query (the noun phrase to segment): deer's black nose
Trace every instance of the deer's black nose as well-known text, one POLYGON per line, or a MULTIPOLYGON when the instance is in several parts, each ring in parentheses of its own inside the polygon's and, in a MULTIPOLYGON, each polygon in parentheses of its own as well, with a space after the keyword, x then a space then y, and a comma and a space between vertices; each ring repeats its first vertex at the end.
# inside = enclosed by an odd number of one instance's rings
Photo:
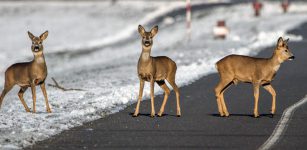
POLYGON ((295 59, 295 56, 291 56, 290 58, 289 56, 289 60, 291 60, 295 59))
POLYGON ((144 44, 150 44, 150 41, 145 41, 144 44))

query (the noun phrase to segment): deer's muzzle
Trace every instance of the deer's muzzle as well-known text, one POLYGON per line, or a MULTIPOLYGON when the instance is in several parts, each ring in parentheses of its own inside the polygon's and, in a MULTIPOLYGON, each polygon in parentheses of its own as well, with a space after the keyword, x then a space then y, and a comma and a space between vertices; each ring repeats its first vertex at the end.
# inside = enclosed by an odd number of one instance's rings
POLYGON ((287 59, 291 60, 295 59, 295 56, 292 56, 287 59))
POLYGON ((151 44, 150 41, 144 41, 144 45, 146 45, 147 46, 151 44))
POLYGON ((39 46, 34 46, 34 51, 37 51, 35 52, 39 51, 39 46))

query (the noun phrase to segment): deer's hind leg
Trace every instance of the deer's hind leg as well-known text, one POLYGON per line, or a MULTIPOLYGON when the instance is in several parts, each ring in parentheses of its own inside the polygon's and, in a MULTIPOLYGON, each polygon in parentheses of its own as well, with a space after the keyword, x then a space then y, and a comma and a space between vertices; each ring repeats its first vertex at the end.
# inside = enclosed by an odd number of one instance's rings
POLYGON ((3 90, 0 97, 0 109, 2 104, 2 103, 5 96, 13 87, 15 85, 10 82, 6 81, 5 82, 4 89, 3 90))
POLYGON ((227 116, 225 117, 229 116, 229 112, 228 112, 226 104, 225 105, 224 94, 225 90, 231 85, 233 81, 232 80, 234 79, 228 78, 224 78, 221 76, 220 82, 218 84, 215 88, 216 99, 217 99, 218 110, 220 114, 220 116, 227 116))
POLYGON ((180 94, 179 89, 176 84, 175 81, 175 71, 174 73, 170 75, 167 79, 167 80, 171 86, 172 86, 174 91, 175 91, 176 97, 177 113, 177 117, 180 117, 181 115, 180 100, 180 94))
POLYGON ((30 110, 24 100, 23 95, 24 93, 27 89, 27 87, 21 87, 20 91, 18 92, 18 96, 22 103, 26 111, 26 112, 30 112, 30 110))
POLYGON ((164 90, 164 99, 161 106, 160 110, 158 114, 159 117, 161 117, 164 111, 165 106, 168 99, 169 93, 170 95, 170 90, 166 84, 164 80, 160 81, 156 81, 159 86, 164 90))
POLYGON ((271 114, 274 115, 275 114, 276 106, 276 93, 273 87, 271 86, 273 85, 268 84, 270 85, 265 85, 262 87, 272 95, 272 103, 271 114))

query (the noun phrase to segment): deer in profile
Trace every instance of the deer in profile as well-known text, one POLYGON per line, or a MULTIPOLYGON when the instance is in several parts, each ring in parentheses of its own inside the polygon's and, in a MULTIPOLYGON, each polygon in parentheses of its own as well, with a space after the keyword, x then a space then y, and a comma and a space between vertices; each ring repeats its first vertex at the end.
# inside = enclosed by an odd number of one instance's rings
POLYGON ((150 54, 153 43, 153 37, 157 34, 158 30, 158 26, 153 27, 150 32, 146 32, 144 28, 140 24, 138 27, 138 31, 142 38, 142 52, 139 59, 137 67, 138 75, 140 81, 140 85, 138 101, 136 107, 135 112, 133 115, 134 117, 138 116, 139 112, 140 102, 142 98, 143 93, 144 83, 146 81, 150 82, 151 96, 151 117, 155 117, 154 98, 154 83, 156 82, 164 91, 164 99, 161 106, 158 116, 162 116, 164 111, 165 106, 169 95, 170 94, 170 90, 164 81, 167 80, 174 90, 176 94, 177 108, 177 117, 181 116, 180 106, 179 99, 179 90, 175 82, 175 78, 177 67, 175 62, 169 58, 165 56, 152 57, 150 54))
POLYGON ((254 94, 254 118, 259 116, 258 110, 259 88, 261 86, 272 95, 272 102, 271 113, 273 117, 276 109, 276 93, 271 83, 275 76, 282 63, 287 60, 294 60, 294 55, 290 51, 287 44, 289 39, 285 40, 281 37, 277 40, 277 45, 272 56, 269 58, 256 58, 247 56, 237 55, 231 55, 227 56, 220 60, 216 63, 216 67, 218 71, 220 76, 220 80, 218 84, 215 88, 215 92, 217 100, 218 110, 221 116, 229 116, 229 115, 224 99, 223 95, 225 91, 232 83, 236 84, 239 82, 245 82, 253 84, 254 94))
POLYGON ((32 92, 33 104, 33 113, 37 112, 36 111, 36 85, 40 85, 42 91, 45 99, 47 112, 51 114, 51 110, 49 105, 48 100, 47 94, 45 86, 45 80, 47 76, 47 68, 43 52, 43 41, 47 38, 48 34, 48 31, 45 32, 38 37, 34 36, 31 32, 28 31, 29 38, 31 39, 32 43, 31 49, 34 56, 33 60, 29 62, 18 63, 14 64, 7 69, 5 73, 5 80, 4 89, 2 92, 0 99, 0 107, 5 96, 13 87, 14 85, 18 85, 21 87, 19 91, 18 96, 22 103, 26 111, 26 112, 30 112, 30 110, 24 100, 23 95, 25 91, 26 91, 28 87, 31 87, 32 92))

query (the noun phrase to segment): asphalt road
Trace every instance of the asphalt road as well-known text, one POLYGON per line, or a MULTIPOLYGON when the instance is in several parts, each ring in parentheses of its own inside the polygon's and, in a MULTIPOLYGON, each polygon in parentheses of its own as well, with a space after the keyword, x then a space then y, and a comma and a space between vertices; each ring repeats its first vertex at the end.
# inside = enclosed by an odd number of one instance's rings
MULTIPOLYGON (((148 100, 141 102, 140 116, 135 118, 131 116, 136 105, 134 104, 119 112, 106 117, 63 132, 37 144, 31 147, 31 149, 185 149, 189 148, 204 149, 256 149, 264 143, 271 134, 285 109, 301 99, 307 94, 307 68, 306 70, 307 62, 305 56, 307 56, 307 44, 306 40, 299 42, 294 42, 290 40, 289 47, 296 56, 295 60, 286 62, 282 65, 275 79, 272 84, 277 93, 277 114, 272 118, 270 117, 271 97, 267 92, 262 89, 260 91, 259 110, 260 118, 253 118, 253 91, 251 85, 242 83, 236 86, 232 86, 225 94, 226 103, 231 117, 225 118, 218 116, 217 106, 213 90, 219 79, 218 74, 213 74, 202 78, 187 86, 180 88, 181 94, 181 99, 182 117, 176 117, 175 95, 173 91, 166 106, 165 111, 166 115, 160 117, 150 118, 150 101, 148 100)), ((307 149, 307 105, 305 104, 296 111, 284 135, 273 149, 307 149)), ((302 35, 307 39, 307 23, 302 26, 290 32, 292 33, 302 35)), ((270 57, 274 48, 270 47, 262 51, 257 57, 270 57)), ((155 97, 156 113, 158 111, 163 99, 163 94, 155 97)))

